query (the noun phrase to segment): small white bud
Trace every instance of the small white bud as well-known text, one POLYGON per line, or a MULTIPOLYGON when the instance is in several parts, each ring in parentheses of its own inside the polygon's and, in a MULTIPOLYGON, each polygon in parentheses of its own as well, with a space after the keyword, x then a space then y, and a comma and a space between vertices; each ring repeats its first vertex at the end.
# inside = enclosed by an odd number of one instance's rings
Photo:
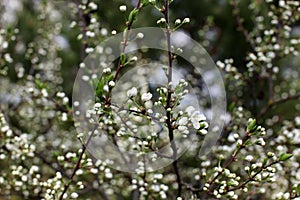
POLYGON ((144 34, 140 32, 137 34, 137 38, 141 39, 144 38, 144 34))
POLYGON ((175 21, 175 25, 177 25, 181 24, 181 20, 180 19, 176 19, 175 21))
POLYGON ((190 22, 190 18, 184 18, 183 23, 189 23, 190 22))
POLYGON ((115 86, 115 82, 114 81, 110 81, 109 84, 110 87, 114 87, 115 86))
POLYGON ((121 12, 125 12, 127 9, 126 5, 121 5, 119 8, 119 9, 121 12))

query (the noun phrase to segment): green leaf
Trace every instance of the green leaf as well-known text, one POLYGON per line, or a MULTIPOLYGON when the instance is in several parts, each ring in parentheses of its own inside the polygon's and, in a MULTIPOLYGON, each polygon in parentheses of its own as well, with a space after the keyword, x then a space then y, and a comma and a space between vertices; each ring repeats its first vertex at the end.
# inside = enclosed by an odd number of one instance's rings
POLYGON ((129 23, 132 23, 135 19, 138 13, 138 9, 134 8, 136 9, 133 9, 129 15, 129 23))
POLYGON ((251 140, 249 139, 247 139, 244 143, 245 146, 249 146, 252 145, 251 140))
POLYGON ((150 1, 149 3, 149 0, 143 0, 142 5, 142 7, 144 7, 148 5, 149 5, 150 1))
POLYGON ((250 132, 254 132, 255 131, 257 126, 256 125, 256 119, 253 119, 248 122, 247 131, 250 132))
POLYGON ((53 152, 53 157, 58 157, 59 156, 59 152, 55 152, 57 151, 53 152))
POLYGON ((120 60, 122 65, 124 65, 126 61, 126 56, 123 52, 120 56, 120 60))
POLYGON ((39 79, 35 79, 35 83, 36 87, 40 90, 43 89, 47 89, 47 84, 46 83, 42 83, 39 79))
POLYGON ((292 157, 293 155, 294 154, 284 153, 280 155, 279 160, 280 161, 285 161, 292 157))
POLYGON ((297 188, 297 193, 299 197, 300 195, 300 183, 298 184, 296 190, 297 188))
POLYGON ((235 102, 232 102, 229 106, 229 111, 232 112, 235 106, 235 102))
POLYGON ((114 76, 115 75, 111 74, 107 77, 107 82, 111 81, 112 79, 113 81, 114 76))
POLYGON ((98 82, 96 90, 96 97, 97 97, 101 98, 103 94, 104 91, 103 90, 104 84, 105 86, 105 81, 103 77, 101 77, 101 78, 98 82))
POLYGON ((266 165, 269 159, 267 156, 266 158, 264 158, 263 162, 263 166, 267 166, 266 165))

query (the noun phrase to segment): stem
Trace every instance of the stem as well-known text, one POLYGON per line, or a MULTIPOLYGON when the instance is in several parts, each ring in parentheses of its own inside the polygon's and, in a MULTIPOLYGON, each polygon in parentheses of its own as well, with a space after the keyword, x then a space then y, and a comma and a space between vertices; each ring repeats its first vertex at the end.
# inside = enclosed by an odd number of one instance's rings
POLYGON ((236 0, 232 0, 231 3, 231 4, 233 7, 233 13, 236 19, 236 20, 238 27, 238 31, 242 32, 242 33, 244 36, 246 40, 250 45, 253 50, 255 50, 255 43, 251 37, 249 33, 246 29, 243 24, 243 21, 240 15, 238 6, 236 0))
POLYGON ((232 191, 234 191, 242 188, 248 183, 254 180, 254 178, 264 170, 269 167, 275 164, 279 163, 279 161, 277 160, 261 168, 253 175, 247 180, 238 186, 234 187, 228 189, 227 192, 232 191))
MULTIPOLYGON (((133 21, 130 21, 126 24, 127 26, 126 34, 124 39, 122 48, 121 53, 122 54, 124 53, 127 45, 128 44, 129 34, 132 27, 133 21)), ((116 73, 113 79, 114 83, 116 80, 117 79, 122 67, 123 67, 121 63, 121 59, 119 59, 117 68, 116 73)), ((141 0, 138 0, 138 2, 136 6, 136 9, 139 10, 141 9, 141 0)))
POLYGON ((80 56, 81 60, 84 60, 86 56, 85 50, 88 46, 88 38, 86 34, 87 30, 87 26, 88 26, 86 19, 86 18, 88 14, 83 13, 82 9, 79 7, 80 3, 78 0, 75 0, 74 2, 77 6, 79 13, 78 12, 79 16, 80 20, 81 20, 82 24, 81 30, 83 37, 82 43, 80 48, 81 48, 80 56))
POLYGON ((172 87, 169 83, 173 82, 172 81, 172 76, 173 58, 171 50, 171 32, 169 24, 169 1, 165 0, 164 12, 163 13, 166 20, 167 27, 166 30, 167 43, 168 53, 168 88, 167 103, 166 107, 167 113, 167 119, 166 121, 168 129, 168 134, 171 145, 171 146, 173 153, 173 166, 177 179, 178 188, 177 193, 177 197, 181 197, 182 186, 181 179, 178 168, 177 159, 177 149, 176 144, 174 140, 174 135, 171 116, 171 112, 168 111, 169 108, 172 109, 171 103, 172 93, 172 87))
POLYGON ((272 101, 269 102, 267 106, 263 108, 261 112, 258 114, 257 118, 259 119, 266 114, 267 114, 270 109, 275 106, 286 102, 290 100, 294 100, 300 98, 300 92, 293 95, 289 96, 285 98, 280 99, 272 101))
POLYGON ((240 151, 245 147, 245 142, 250 138, 250 134, 248 131, 245 136, 242 139, 242 143, 234 152, 228 160, 220 172, 218 172, 216 176, 214 176, 212 180, 208 182, 212 185, 209 187, 209 191, 211 194, 214 188, 214 185, 213 184, 218 177, 223 173, 224 169, 229 167, 233 162, 237 160, 237 156, 240 151))
POLYGON ((65 185, 64 189, 62 193, 59 198, 59 200, 62 200, 64 195, 67 191, 73 181, 77 171, 80 169, 80 165, 83 158, 83 156, 86 150, 88 144, 90 143, 91 139, 95 132, 98 126, 99 125, 95 125, 91 133, 88 137, 85 143, 82 144, 82 150, 79 156, 78 160, 70 178, 70 181, 66 184, 65 185))

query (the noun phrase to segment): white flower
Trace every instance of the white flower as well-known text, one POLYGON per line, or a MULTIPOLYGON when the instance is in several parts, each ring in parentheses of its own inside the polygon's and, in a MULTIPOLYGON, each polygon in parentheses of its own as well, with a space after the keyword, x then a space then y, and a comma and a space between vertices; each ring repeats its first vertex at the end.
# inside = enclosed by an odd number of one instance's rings
POLYGON ((184 18, 183 23, 189 23, 190 22, 190 18, 184 18))
POLYGON ((295 118, 295 122, 297 126, 298 125, 299 127, 300 123, 300 117, 299 116, 295 118))
POLYGON ((98 7, 97 4, 93 3, 95 2, 90 2, 88 6, 93 10, 97 10, 98 7))
POLYGON ((200 123, 198 121, 191 119, 193 126, 195 129, 199 129, 200 127, 200 123))
POLYGON ((180 125, 179 127, 178 125, 178 130, 181 131, 186 131, 187 129, 187 127, 182 125, 180 125))
POLYGON ((74 28, 76 26, 77 22, 76 21, 72 21, 70 25, 70 28, 74 28))
POLYGON ((71 194, 71 198, 75 199, 78 198, 79 195, 75 192, 74 192, 72 193, 71 194))
POLYGON ((191 118, 194 120, 197 120, 198 122, 201 121, 205 121, 206 119, 206 118, 202 113, 201 115, 200 111, 196 111, 192 114, 191 118))
POLYGON ((90 77, 86 75, 83 75, 82 78, 82 80, 87 82, 88 80, 89 82, 90 77))
POLYGON ((105 68, 104 70, 103 68, 103 73, 111 73, 111 69, 109 68, 105 68))
POLYGON ((103 90, 107 92, 109 91, 109 86, 108 85, 104 85, 103 90))
POLYGON ((195 111, 195 108, 192 106, 188 106, 185 111, 189 114, 187 115, 192 115, 193 111, 195 111))
POLYGON ((202 135, 205 135, 209 132, 207 130, 203 129, 201 130, 200 131, 201 136, 202 135))
POLYGON ((181 125, 186 125, 188 122, 188 118, 187 117, 183 117, 179 120, 178 124, 181 125))
POLYGON ((137 38, 141 39, 144 38, 144 34, 140 32, 137 34, 137 38))
POLYGON ((166 19, 164 18, 160 18, 157 22, 157 24, 164 23, 166 23, 166 19))
POLYGON ((114 87, 115 86, 115 82, 114 81, 110 81, 109 84, 109 86, 114 87))
POLYGON ((132 57, 130 61, 135 62, 136 62, 138 58, 136 57, 138 56, 133 56, 135 57, 132 57))
POLYGON ((97 22, 97 19, 93 17, 91 19, 91 23, 93 24, 97 22))
POLYGON ((13 60, 10 55, 11 54, 6 53, 5 55, 4 53, 4 58, 8 63, 12 63, 13 61, 13 60))
POLYGON ((176 19, 175 21, 175 25, 181 24, 181 20, 180 19, 176 19))
POLYGON ((142 98, 141 96, 142 101, 148 101, 152 98, 152 94, 150 92, 142 94, 142 98))
POLYGON ((163 177, 163 175, 161 174, 154 174, 154 179, 162 179, 163 177))
POLYGON ((119 8, 119 9, 121 12, 125 12, 127 9, 126 5, 121 5, 119 8))
POLYGON ((247 155, 245 158, 245 160, 249 161, 249 162, 253 160, 253 156, 251 155, 247 155))
POLYGON ((111 172, 107 172, 106 174, 105 172, 105 177, 109 179, 113 178, 113 174, 111 172))
POLYGON ((263 138, 259 138, 257 141, 257 143, 261 145, 262 146, 266 145, 265 144, 265 142, 263 138))
POLYGON ((101 103, 95 103, 94 107, 95 109, 99 109, 101 107, 101 103))
POLYGON ((205 121, 206 119, 206 117, 198 111, 195 111, 191 116, 191 121, 193 125, 193 126, 195 129, 199 129, 201 124, 200 125, 200 121, 205 121))
POLYGON ((62 121, 67 121, 68 118, 66 113, 62 113, 62 118, 61 116, 62 121))
POLYGON ((129 97, 133 97, 137 95, 137 88, 134 87, 132 88, 131 89, 127 91, 127 96, 129 97))

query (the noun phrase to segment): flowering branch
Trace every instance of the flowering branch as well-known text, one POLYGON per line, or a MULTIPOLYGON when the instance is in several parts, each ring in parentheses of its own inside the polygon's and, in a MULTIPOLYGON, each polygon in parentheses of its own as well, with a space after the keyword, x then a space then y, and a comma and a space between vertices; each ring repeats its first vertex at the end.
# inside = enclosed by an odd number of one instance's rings
POLYGON ((95 132, 98 127, 98 125, 95 125, 92 131, 89 135, 85 143, 82 144, 82 147, 81 152, 78 159, 74 169, 73 170, 72 174, 71 175, 70 180, 66 185, 65 183, 64 189, 59 198, 59 200, 61 200, 65 197, 64 196, 71 184, 74 180, 74 176, 75 176, 77 171, 80 169, 80 165, 83 158, 83 156, 89 143, 90 143, 91 139, 93 136, 95 132))
POLYGON ((222 168, 222 170, 218 171, 216 175, 209 181, 207 182, 211 184, 209 189, 209 193, 213 193, 212 192, 214 189, 214 184, 213 184, 217 179, 224 171, 224 169, 228 168, 233 162, 237 160, 237 156, 240 151, 246 146, 245 144, 251 136, 250 132, 247 132, 243 138, 241 143, 233 153, 227 161, 225 165, 222 168))
MULTIPOLYGON (((129 19, 126 23, 127 28, 124 31, 126 32, 121 52, 121 54, 122 56, 125 52, 126 47, 128 42, 129 36, 129 34, 136 16, 138 12, 141 8, 141 0, 138 0, 138 2, 135 8, 131 13, 129 17, 129 19), (131 16, 133 17, 130 17, 131 16)), ((116 73, 113 79, 114 83, 116 81, 120 72, 122 67, 123 67, 123 64, 121 60, 121 55, 120 57, 117 68, 116 73)))
POLYGON ((267 165, 263 166, 253 175, 249 177, 246 181, 235 187, 230 188, 226 191, 228 192, 238 190, 242 188, 247 184, 252 181, 254 181, 256 176, 269 167, 270 167, 280 162, 278 161, 280 160, 276 160, 272 162, 267 165))
POLYGON ((165 4, 163 12, 166 22, 167 27, 166 28, 167 45, 168 51, 168 86, 167 103, 166 108, 167 118, 166 122, 168 127, 169 133, 169 138, 171 145, 171 146, 173 153, 173 166, 177 179, 178 188, 177 192, 177 196, 180 197, 182 188, 181 179, 179 172, 177 161, 177 149, 176 144, 174 140, 174 136, 172 122, 171 110, 172 110, 171 100, 173 91, 172 90, 172 72, 173 58, 171 50, 171 31, 169 23, 169 0, 165 0, 165 4))

